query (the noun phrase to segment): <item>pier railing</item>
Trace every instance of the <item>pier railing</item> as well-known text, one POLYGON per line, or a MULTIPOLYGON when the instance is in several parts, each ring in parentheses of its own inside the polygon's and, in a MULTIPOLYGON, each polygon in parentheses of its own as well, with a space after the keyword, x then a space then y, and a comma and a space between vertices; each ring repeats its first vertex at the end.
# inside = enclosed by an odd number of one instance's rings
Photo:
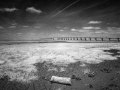
POLYGON ((75 42, 73 41, 78 42, 83 42, 81 41, 86 42, 108 42, 113 41, 120 42, 120 38, 115 38, 101 37, 53 37, 51 38, 46 38, 46 40, 53 41, 60 41, 73 42, 71 41, 75 42))

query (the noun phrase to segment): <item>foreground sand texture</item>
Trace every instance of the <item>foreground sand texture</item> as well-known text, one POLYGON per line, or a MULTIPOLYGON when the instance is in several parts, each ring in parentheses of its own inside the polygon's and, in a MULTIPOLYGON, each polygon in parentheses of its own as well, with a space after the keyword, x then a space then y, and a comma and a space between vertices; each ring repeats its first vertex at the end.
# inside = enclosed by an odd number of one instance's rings
POLYGON ((0 90, 53 90, 120 90, 120 43, 33 43, 29 44, 23 44, 1 45, 0 47, 0 90), (72 79, 71 81, 72 85, 70 86, 64 85, 57 83, 51 83, 50 80, 52 76, 67 77, 72 79))

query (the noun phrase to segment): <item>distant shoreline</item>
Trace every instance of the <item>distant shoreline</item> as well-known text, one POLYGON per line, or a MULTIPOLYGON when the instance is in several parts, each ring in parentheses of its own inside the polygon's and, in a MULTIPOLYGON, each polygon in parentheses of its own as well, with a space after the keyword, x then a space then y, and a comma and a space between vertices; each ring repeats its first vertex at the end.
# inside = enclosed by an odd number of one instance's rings
POLYGON ((109 37, 51 37, 49 38, 42 38, 38 40, 0 40, 0 44, 17 43, 15 44, 24 43, 119 43, 120 41, 120 37, 113 38, 109 37))
POLYGON ((0 41, 0 44, 3 45, 3 44, 6 45, 19 44, 26 44, 39 43, 120 43, 120 41, 0 41))

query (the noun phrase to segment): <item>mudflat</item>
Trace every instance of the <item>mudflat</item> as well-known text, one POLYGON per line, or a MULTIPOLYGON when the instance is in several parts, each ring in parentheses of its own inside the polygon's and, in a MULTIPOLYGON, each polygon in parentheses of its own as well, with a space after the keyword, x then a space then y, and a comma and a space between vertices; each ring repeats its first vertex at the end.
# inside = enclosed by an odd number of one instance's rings
POLYGON ((53 90, 120 90, 120 44, 118 43, 40 43, 41 44, 37 43, 33 44, 26 44, 1 45, 0 48, 0 90, 53 90), (71 86, 58 83, 54 83, 50 82, 50 80, 52 76, 65 77, 71 78, 71 86))

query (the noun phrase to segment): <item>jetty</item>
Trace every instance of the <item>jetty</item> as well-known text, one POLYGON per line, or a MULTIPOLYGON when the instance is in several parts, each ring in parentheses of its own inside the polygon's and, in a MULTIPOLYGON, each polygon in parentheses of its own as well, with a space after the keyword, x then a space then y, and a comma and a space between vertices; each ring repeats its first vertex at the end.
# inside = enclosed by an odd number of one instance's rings
POLYGON ((119 38, 115 38, 103 37, 52 37, 50 38, 44 38, 45 41, 52 42, 120 42, 120 36, 119 38))

